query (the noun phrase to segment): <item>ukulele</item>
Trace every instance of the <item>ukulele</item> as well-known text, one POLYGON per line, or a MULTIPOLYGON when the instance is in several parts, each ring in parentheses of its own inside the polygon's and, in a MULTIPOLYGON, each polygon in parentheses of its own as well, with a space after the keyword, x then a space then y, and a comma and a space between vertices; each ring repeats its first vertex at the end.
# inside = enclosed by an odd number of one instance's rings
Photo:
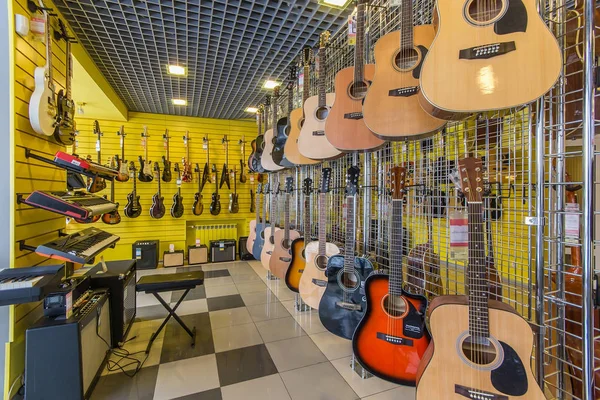
POLYGON ((309 98, 310 90, 310 63, 312 50, 309 46, 305 46, 303 50, 303 65, 304 69, 303 74, 303 82, 302 103, 300 107, 291 111, 289 118, 289 128, 288 139, 285 145, 284 152, 287 159, 292 163, 298 165, 313 165, 321 161, 311 159, 302 155, 299 150, 298 143, 300 132, 305 120, 304 109, 305 102, 309 98))
POLYGON ((263 267, 268 271, 270 271, 269 265, 272 254, 275 247, 275 233, 280 230, 280 229, 277 223, 279 218, 278 207, 278 201, 277 197, 280 191, 279 182, 279 177, 276 173, 271 176, 272 181, 270 203, 270 207, 269 211, 270 215, 269 223, 264 232, 265 241, 261 251, 260 258, 259 258, 263 267))
POLYGON ((239 208, 238 195, 236 191, 236 170, 234 166, 233 173, 234 189, 234 193, 229 194, 229 205, 228 209, 230 213, 234 214, 239 212, 239 208))
POLYGON ((132 161, 130 164, 130 169, 133 173, 133 188, 132 192, 127 195, 127 203, 124 209, 124 213, 126 217, 131 218, 136 218, 140 216, 142 211, 142 207, 140 203, 140 197, 137 193, 137 184, 135 163, 132 161))
POLYGON ((226 156, 226 160, 223 166, 220 179, 219 188, 223 188, 223 184, 226 184, 228 189, 230 189, 230 180, 228 162, 228 146, 229 140, 227 139, 227 135, 225 135, 222 140, 222 143, 224 146, 226 156))
POLYGON ((49 14, 45 8, 43 2, 39 0, 39 4, 44 15, 45 23, 46 63, 45 67, 36 67, 34 73, 34 79, 35 87, 33 92, 29 101, 29 117, 32 128, 38 134, 46 136, 52 136, 55 131, 57 113, 57 109, 52 61, 52 40, 49 14))
POLYGON ((150 210, 150 216, 153 218, 158 219, 162 218, 165 214, 166 210, 164 203, 164 198, 162 195, 161 190, 160 167, 158 162, 154 162, 154 170, 157 174, 158 192, 152 196, 152 204, 150 210))
POLYGON ((430 337, 425 324, 425 313, 427 306, 427 299, 423 296, 405 291, 403 287, 403 228, 402 221, 405 180, 405 169, 401 167, 393 167, 391 171, 392 207, 390 241, 390 274, 375 273, 367 278, 365 284, 366 306, 365 317, 360 321, 352 340, 354 353, 362 366, 374 375, 395 383, 410 386, 415 386, 417 367, 430 341, 430 337))
POLYGON ((177 186, 177 193, 173 197, 173 203, 170 211, 172 218, 179 218, 183 216, 184 212, 183 198, 181 195, 181 174, 178 163, 175 162, 174 171, 178 173, 177 186))
POLYGON ((129 180, 129 172, 128 163, 125 159, 124 152, 124 142, 126 134, 124 132, 124 125, 122 125, 120 129, 117 133, 120 139, 121 157, 115 154, 115 159, 117 164, 117 168, 119 171, 119 173, 115 179, 120 182, 125 182, 129 180))
MULTIPOLYGON (((108 213, 106 213, 102 215, 102 220, 105 224, 114 225, 121 223, 121 219, 118 208, 119 208, 119 204, 120 203, 116 202, 117 207, 112 211, 108 213)), ((113 180, 111 183, 111 188, 110 201, 114 203, 115 202, 115 198, 114 191, 115 183, 113 180)))
POLYGON ((349 167, 346 178, 346 206, 347 213, 346 232, 344 248, 344 254, 331 257, 328 262, 326 271, 327 285, 319 305, 319 317, 324 327, 334 334, 350 340, 356 328, 365 313, 366 307, 366 299, 364 295, 364 281, 373 271, 373 266, 367 258, 355 257, 357 199, 360 170, 357 166, 349 167))
POLYGON ((277 121, 278 123, 277 111, 279 95, 279 87, 275 87, 273 91, 272 110, 271 120, 272 120, 271 128, 264 133, 264 146, 261 158, 261 164, 264 170, 271 172, 281 171, 284 168, 276 164, 273 159, 273 155, 274 139, 278 130, 277 121))
MULTIPOLYGON (((210 206, 210 211, 211 215, 216 216, 220 214, 221 208, 220 200, 220 196, 218 192, 219 188, 219 186, 215 178, 215 185, 216 183, 215 191, 212 195, 212 198, 210 206)), ((217 165, 213 164, 212 170, 216 175, 217 171, 216 166, 217 165)))
POLYGON ((303 227, 303 235, 292 241, 291 248, 291 260, 290 265, 285 275, 285 282, 288 288, 294 292, 299 293, 299 288, 300 280, 306 264, 306 253, 305 255, 306 245, 311 241, 310 218, 310 196, 313 192, 313 182, 311 178, 306 178, 303 183, 304 205, 303 218, 304 216, 303 227))
POLYGON ((246 242, 246 248, 248 252, 252 254, 253 250, 254 243, 257 237, 257 228, 261 223, 259 212, 260 208, 260 197, 263 184, 259 183, 256 190, 256 195, 254 199, 255 203, 254 207, 256 212, 255 219, 250 221, 249 228, 249 234, 248 238, 246 242))
POLYGON ((262 129, 262 125, 265 112, 265 105, 260 105, 258 111, 256 115, 258 130, 258 134, 256 139, 252 140, 251 145, 252 151, 249 157, 248 162, 249 169, 253 172, 258 172, 260 173, 265 172, 261 164, 261 158, 264 145, 264 138, 262 129))
MULTIPOLYGON (((265 239, 265 232, 268 223, 267 218, 267 195, 270 191, 270 187, 269 183, 263 184, 263 208, 262 213, 263 217, 262 221, 257 220, 256 229, 256 237, 253 244, 252 251, 253 257, 257 260, 261 260, 261 255, 262 249, 264 245, 265 239)), ((257 212, 257 218, 259 215, 257 210, 257 212)))
POLYGON ((421 68, 419 99, 424 110, 436 117, 451 120, 458 120, 471 113, 512 108, 532 102, 542 96, 555 84, 561 73, 563 65, 561 51, 556 40, 537 11, 537 0, 502 1, 476 0, 441 0, 436 3, 438 31, 421 68))
MULTIPOLYGON (((305 101, 303 110, 305 118, 298 139, 298 148, 302 156, 316 160, 331 159, 340 156, 341 152, 332 145, 327 139, 325 131, 326 121, 336 97, 335 93, 326 93, 326 49, 330 36, 330 31, 325 31, 320 35, 319 66, 318 95, 310 97, 305 101)), ((308 68, 305 68, 305 79, 307 79, 307 74, 308 68)), ((309 88, 305 87, 307 95, 309 88)))
POLYGON ((291 256, 292 242, 300 237, 299 231, 290 229, 290 196, 294 189, 292 177, 286 177, 285 182, 284 213, 284 229, 275 232, 274 237, 275 246, 269 262, 269 268, 272 274, 281 279, 285 279, 289 267, 292 260, 291 256))
POLYGON ((441 129, 447 122, 436 118, 425 112, 421 106, 417 95, 420 90, 419 83, 420 70, 426 55, 435 35, 434 25, 413 26, 413 0, 402 0, 401 13, 401 30, 384 35, 375 43, 375 74, 364 101, 363 110, 365 124, 379 138, 389 140, 397 140, 412 136, 420 136, 433 134, 441 129))
POLYGON ((186 149, 186 156, 182 160, 183 170, 181 175, 181 179, 183 182, 190 183, 193 181, 192 169, 191 168, 190 147, 190 143, 189 131, 185 131, 187 132, 183 138, 186 149))
POLYGON ((57 115, 53 137, 57 143, 68 146, 74 142, 75 138, 75 122, 74 118, 75 110, 75 104, 72 99, 71 92, 73 69, 72 65, 71 44, 74 38, 68 36, 66 28, 62 20, 58 19, 59 31, 55 31, 55 37, 57 40, 64 39, 66 44, 65 54, 67 59, 65 61, 66 69, 65 73, 66 77, 65 91, 59 90, 57 97, 57 115))
POLYGON ((287 97, 288 101, 288 111, 286 116, 281 118, 277 122, 277 131, 275 136, 273 139, 273 145, 272 156, 274 163, 282 167, 287 168, 295 166, 287 158, 284 153, 285 145, 287 141, 290 129, 290 114, 293 109, 293 91, 297 73, 295 64, 291 68, 289 80, 287 85, 288 95, 287 97))
POLYGON ((325 272, 328 263, 329 257, 339 254, 340 250, 335 244, 327 242, 326 237, 327 215, 327 194, 330 190, 331 168, 323 168, 321 172, 321 182, 318 200, 319 202, 318 241, 310 242, 305 248, 305 253, 306 263, 300 279, 299 288, 299 292, 303 301, 314 309, 318 309, 321 298, 325 290, 327 283, 325 272))
POLYGON ((202 202, 203 198, 202 194, 201 194, 203 186, 203 181, 201 178, 201 171, 199 166, 196 162, 195 169, 195 171, 198 175, 198 191, 195 195, 195 197, 192 209, 194 215, 199 216, 203 213, 203 209, 204 209, 202 202))
POLYGON ((365 51, 365 12, 367 0, 357 0, 357 25, 354 63, 354 67, 344 68, 337 73, 335 79, 335 90, 336 96, 325 125, 325 134, 330 143, 340 151, 367 151, 375 149, 383 145, 385 141, 377 137, 369 130, 363 118, 363 101, 370 84, 373 80, 375 65, 364 63, 365 51))
POLYGON ((165 182, 170 182, 172 179, 171 167, 171 163, 169 159, 169 141, 170 137, 168 134, 168 129, 165 129, 165 133, 163 136, 164 144, 166 151, 166 156, 162 156, 163 163, 162 180, 165 182))
MULTIPOLYGON (((87 189, 89 193, 95 193, 104 190, 106 187, 106 183, 104 179, 97 176, 93 178, 88 178, 87 189)), ((97 160, 98 164, 102 164, 101 157, 101 139, 102 133, 98 121, 94 121, 94 126, 93 131, 97 138, 96 140, 96 144, 97 160)), ((87 159, 91 162, 91 156, 88 155, 87 159)))
POLYGON ((145 159, 139 156, 140 168, 138 175, 138 180, 142 182, 151 182, 154 178, 153 174, 152 163, 148 158, 148 137, 149 137, 146 126, 144 126, 142 134, 141 133, 142 139, 142 144, 144 148, 145 152, 145 159))
POLYGON ((485 262, 484 231, 482 203, 483 184, 481 159, 469 157, 458 161, 460 188, 468 201, 468 253, 467 278, 468 296, 438 296, 430 304, 429 318, 430 328, 433 340, 420 365, 417 377, 416 400, 445 399, 511 399, 544 400, 545 396, 535 380, 531 367, 531 357, 533 349, 533 333, 528 323, 508 304, 489 299, 488 275, 485 262))
POLYGON ((244 136, 242 136, 242 140, 241 138, 238 143, 241 147, 242 151, 242 157, 239 161, 241 170, 239 180, 242 184, 246 182, 247 178, 245 172, 245 168, 246 164, 244 163, 245 157, 245 147, 246 143, 244 139, 244 136))
POLYGON ((206 183, 210 181, 211 173, 210 166, 210 154, 209 141, 207 137, 203 137, 203 146, 206 150, 206 162, 203 171, 200 187, 200 191, 201 193, 206 183))

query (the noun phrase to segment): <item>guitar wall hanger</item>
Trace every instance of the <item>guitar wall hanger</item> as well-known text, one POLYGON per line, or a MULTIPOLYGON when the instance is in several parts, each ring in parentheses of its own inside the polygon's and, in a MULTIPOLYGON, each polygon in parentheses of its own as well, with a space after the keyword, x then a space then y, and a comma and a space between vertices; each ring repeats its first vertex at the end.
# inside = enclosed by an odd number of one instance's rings
MULTIPOLYGON (((35 252, 38 246, 27 245, 25 240, 20 240, 19 242, 18 240, 19 246, 19 250, 22 251, 28 251, 35 252)), ((69 236, 69 234, 65 233, 61 228, 54 231, 56 232, 57 232, 59 237, 62 237, 69 236)), ((53 231, 51 231, 49 233, 55 232, 53 231)))
POLYGON ((60 29, 58 30, 54 30, 54 38, 56 41, 65 40, 65 42, 69 42, 73 44, 78 43, 75 39, 77 38, 69 36, 68 36, 67 32, 66 27, 62 20, 58 19, 58 21, 60 29))
POLYGON ((37 12, 38 11, 45 11, 47 12, 49 16, 59 16, 57 15, 59 14, 53 13, 54 9, 47 7, 43 7, 38 5, 35 1, 31 0, 28 0, 27 3, 28 10, 33 13, 37 12))

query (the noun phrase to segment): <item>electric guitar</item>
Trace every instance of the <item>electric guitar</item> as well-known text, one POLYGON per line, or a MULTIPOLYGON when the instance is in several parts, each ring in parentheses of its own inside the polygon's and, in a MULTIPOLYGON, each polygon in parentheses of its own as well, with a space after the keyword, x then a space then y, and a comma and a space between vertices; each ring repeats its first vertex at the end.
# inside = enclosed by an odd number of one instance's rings
MULTIPOLYGON (((265 172, 261 164, 261 159, 262 153, 264 146, 264 139, 262 127, 263 119, 267 120, 266 119, 265 114, 265 105, 260 105, 258 111, 256 115, 258 130, 258 134, 256 139, 252 140, 251 145, 252 151, 249 157, 248 162, 249 169, 253 172, 257 172, 260 173, 265 172)), ((265 124, 266 127, 266 121, 265 124)))
POLYGON ((229 212, 234 214, 239 212, 239 201, 236 186, 236 171, 235 166, 233 170, 234 192, 229 195, 229 206, 228 208, 229 212))
POLYGON ((535 380, 531 367, 531 357, 533 349, 533 333, 528 323, 508 304, 489 299, 488 275, 485 260, 485 240, 482 207, 483 182, 482 177, 482 160, 475 158, 465 158, 458 162, 460 185, 468 204, 468 255, 467 278, 468 296, 438 296, 431 302, 429 314, 430 329, 433 340, 421 363, 417 377, 416 400, 477 398, 494 399, 513 399, 542 400, 546 398, 535 380))
POLYGON ((299 292, 303 301, 314 309, 318 309, 321 298, 325 290, 327 283, 327 279, 325 272, 329 258, 340 253, 339 249, 335 244, 327 242, 326 237, 327 215, 327 194, 330 190, 331 168, 323 168, 321 174, 321 182, 319 194, 319 202, 318 241, 311 242, 306 246, 305 251, 306 264, 300 279, 299 292))
POLYGON ((285 276, 285 281, 288 288, 294 292, 299 293, 300 280, 306 264, 306 256, 305 252, 307 244, 311 241, 310 218, 310 196, 313 192, 313 182, 311 178, 306 178, 303 183, 304 204, 303 219, 303 235, 292 241, 291 248, 291 261, 285 276))
MULTIPOLYGON (((215 191, 212 195, 212 200, 210 206, 210 213, 215 216, 220 214, 221 208, 220 200, 220 196, 218 192, 219 186, 215 178, 215 185, 216 183, 215 191)), ((217 172, 216 165, 213 164, 212 171, 216 174, 217 172)))
POLYGON ((362 366, 374 375, 395 383, 410 386, 415 386, 417 368, 430 342, 430 337, 425 325, 425 314, 428 300, 423 296, 404 291, 402 262, 403 254, 403 226, 402 221, 405 180, 405 168, 394 166, 391 170, 392 210, 390 240, 390 275, 378 273, 373 274, 367 278, 365 283, 366 311, 356 330, 352 339, 354 353, 362 366))
POLYGON ((222 144, 224 145, 226 160, 223 166, 220 179, 219 188, 222 188, 224 184, 226 184, 228 189, 230 189, 230 182, 228 158, 228 146, 229 140, 227 139, 227 135, 225 135, 222 140, 222 144))
POLYGON ((71 43, 74 38, 68 36, 66 27, 61 19, 58 19, 59 28, 59 32, 55 31, 55 36, 57 40, 64 39, 66 44, 65 54, 66 58, 65 62, 66 68, 66 80, 65 91, 59 90, 57 97, 57 116, 53 136, 55 140, 60 144, 68 146, 74 142, 75 138, 75 122, 74 118, 75 108, 75 104, 72 99, 71 92, 73 70, 72 66, 71 43))
POLYGON ((200 168, 198 164, 196 164, 195 169, 195 171, 198 175, 198 191, 195 195, 195 197, 192 209, 194 215, 198 216, 202 214, 204 208, 202 203, 203 197, 201 193, 202 191, 202 182, 200 168))
POLYGON ((273 139, 273 145, 272 156, 274 163, 282 167, 289 168, 295 165, 289 161, 285 155, 284 150, 286 142, 287 142, 290 129, 290 114, 293 108, 293 91, 297 73, 296 70, 296 65, 291 67, 290 75, 287 87, 288 93, 287 100, 288 98, 288 107, 287 116, 280 118, 277 122, 277 131, 275 136, 273 139))
POLYGON ((131 218, 136 218, 140 216, 142 212, 142 207, 140 203, 140 196, 137 195, 137 183, 135 163, 132 161, 130 164, 130 170, 133 171, 133 188, 132 192, 127 195, 127 203, 124 209, 124 213, 126 217, 131 218))
POLYGON ((256 208, 255 203, 255 194, 253 190, 249 190, 250 196, 250 212, 253 213, 254 213, 256 208))
POLYGON ((278 129, 277 123, 278 121, 277 112, 279 93, 279 87, 275 87, 273 91, 272 110, 272 124, 270 129, 265 132, 264 137, 264 146, 261 158, 261 164, 264 170, 272 172, 280 171, 285 168, 276 164, 273 159, 273 155, 274 139, 278 129))
POLYGON ((171 208, 171 216, 175 218, 179 218, 183 216, 184 212, 183 198, 181 195, 181 172, 178 163, 175 162, 174 171, 178 173, 177 186, 178 186, 177 193, 173 197, 173 204, 171 208))
POLYGON ((265 239, 260 256, 261 263, 264 268, 269 271, 270 260, 275 247, 275 233, 281 229, 277 225, 279 216, 278 207, 278 201, 277 197, 280 191, 279 182, 279 178, 277 174, 271 175, 272 180, 270 204, 270 210, 269 208, 270 218, 269 225, 265 228, 264 235, 265 239))
POLYGON ((244 139, 244 136, 241 137, 243 138, 239 140, 238 144, 242 145, 241 146, 242 152, 242 157, 239 161, 240 165, 240 170, 241 170, 239 179, 240 183, 244 183, 248 180, 247 179, 245 172, 245 168, 246 164, 244 163, 245 157, 245 147, 246 143, 244 139))
POLYGON ((534 101, 551 89, 562 72, 562 55, 556 39, 546 25, 537 10, 538 4, 536 0, 506 0, 490 2, 485 0, 441 0, 436 3, 438 26, 437 33, 421 68, 419 98, 425 111, 439 118, 457 120, 471 113, 512 108, 534 101))
POLYGON ((170 182, 172 179, 171 167, 171 163, 169 159, 169 140, 170 138, 168 134, 168 129, 165 129, 165 133, 163 136, 164 144, 166 151, 166 156, 162 156, 163 163, 162 180, 165 182, 170 182))
POLYGON ((250 221, 249 228, 249 234, 248 238, 246 242, 246 248, 249 253, 253 254, 253 248, 255 241, 257 237, 257 228, 261 223, 259 211, 260 209, 260 199, 262 187, 262 183, 259 183, 256 190, 256 195, 254 199, 255 203, 254 207, 256 212, 255 219, 250 221))
MULTIPOLYGON (((118 210, 119 206, 119 202, 116 202, 117 207, 112 211, 108 213, 106 213, 102 215, 102 219, 103 223, 110 225, 115 225, 120 223, 121 222, 121 218, 118 210)), ((115 198, 114 191, 115 181, 111 181, 111 188, 110 201, 114 203, 115 203, 115 198)))
MULTIPOLYGON (((341 156, 341 152, 332 145, 328 140, 325 133, 326 121, 336 97, 335 93, 326 93, 325 81, 326 77, 326 49, 330 36, 330 31, 325 31, 320 35, 319 66, 318 95, 308 98, 305 102, 303 108, 305 118, 298 139, 298 148, 302 156, 312 159, 322 160, 325 159, 332 159, 341 156)), ((307 79, 306 73, 304 78, 307 79)))
POLYGON ((375 75, 364 100, 363 108, 364 122, 373 133, 382 139, 393 140, 413 136, 420 136, 432 134, 440 130, 447 122, 434 117, 423 110, 419 103, 419 99, 417 95, 420 90, 419 83, 420 71, 426 55, 435 35, 434 25, 413 26, 413 0, 402 0, 401 30, 389 33, 380 38, 375 45, 375 75))
POLYGON ((335 90, 336 96, 325 125, 325 134, 329 142, 340 151, 367 151, 375 149, 383 145, 385 141, 377 137, 369 130, 363 118, 363 101, 373 79, 375 67, 373 64, 365 64, 364 60, 365 52, 365 12, 367 0, 357 0, 357 25, 354 61, 354 67, 345 68, 337 72, 335 79, 335 90))
POLYGON ((150 216, 153 218, 158 219, 162 218, 165 214, 166 210, 164 203, 164 198, 161 191, 161 180, 160 167, 158 162, 154 162, 154 170, 157 174, 158 192, 153 195, 151 208, 150 209, 150 216))
POLYGON ((151 182, 154 178, 153 174, 152 163, 148 158, 148 137, 149 137, 146 126, 144 126, 143 131, 141 135, 142 137, 142 141, 145 152, 145 159, 139 156, 140 168, 138 175, 138 180, 142 182, 151 182))
MULTIPOLYGON (((95 193, 104 190, 106 187, 106 183, 104 179, 97 176, 93 178, 88 178, 87 187, 88 192, 95 193)), ((97 138, 96 142, 97 160, 98 164, 102 164, 101 155, 101 139, 102 133, 98 121, 94 121, 94 126, 93 131, 97 138)), ((88 155, 87 159, 91 162, 91 156, 88 155)))
POLYGON ((269 268, 272 274, 281 279, 285 279, 289 267, 292 260, 291 256, 292 242, 300 237, 299 231, 290 229, 290 196, 294 189, 292 177, 287 177, 285 181, 284 223, 284 229, 275 232, 274 239, 275 246, 269 262, 269 268))
POLYGON ((181 179, 183 182, 190 183, 193 181, 193 177, 192 173, 190 153, 190 142, 189 131, 186 131, 184 138, 183 136, 184 144, 186 148, 186 156, 182 160, 183 170, 181 174, 181 179))
POLYGON ((124 142, 126 134, 124 132, 124 126, 122 125, 120 129, 117 133, 120 139, 121 157, 115 155, 115 159, 117 164, 117 168, 119 172, 118 176, 115 179, 120 182, 125 182, 129 180, 129 170, 128 163, 125 159, 124 152, 124 142))
POLYGON ((202 178, 200 186, 200 191, 201 193, 206 183, 210 181, 211 172, 210 167, 210 152, 209 141, 207 137, 203 137, 203 146, 206 150, 206 162, 203 171, 202 178))
POLYGON ((364 282, 373 271, 373 266, 368 259, 361 257, 355 257, 356 227, 356 221, 358 182, 360 171, 358 167, 354 166, 347 171, 346 199, 347 215, 346 232, 344 248, 344 255, 337 255, 330 258, 327 264, 327 285, 319 305, 319 317, 324 327, 332 333, 343 338, 350 339, 366 310, 366 299, 364 295, 364 282))
MULTIPOLYGON (((253 257, 257 260, 261 260, 261 255, 265 240, 265 231, 267 227, 268 223, 267 218, 267 195, 270 191, 270 187, 269 183, 263 184, 263 211, 262 209, 263 221, 258 220, 256 226, 256 237, 253 244, 252 251, 253 257)), ((258 218, 258 211, 257 216, 258 218)))

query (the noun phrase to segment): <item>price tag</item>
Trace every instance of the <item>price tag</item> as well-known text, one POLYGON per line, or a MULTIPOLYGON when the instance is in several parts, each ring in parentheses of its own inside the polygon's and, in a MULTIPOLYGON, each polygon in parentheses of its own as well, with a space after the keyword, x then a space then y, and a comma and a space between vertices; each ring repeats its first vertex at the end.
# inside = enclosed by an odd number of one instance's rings
POLYGON ((196 238, 195 243, 196 243, 196 247, 200 247, 201 246, 201 242, 199 238, 196 238))
POLYGON ((188 138, 185 136, 183 137, 184 145, 185 146, 187 146, 188 142, 188 138))
POLYGON ((401 6, 402 2, 402 0, 389 0, 388 6, 401 6))
POLYGON ((208 143, 209 142, 205 141, 203 143, 203 150, 208 150, 208 143))
POLYGON ((348 45, 353 46, 356 44, 356 37, 357 29, 356 14, 354 11, 348 18, 348 45))
POLYGON ((298 79, 298 83, 299 87, 302 86, 303 86, 304 80, 304 72, 300 72, 298 79))
POLYGON ((461 211, 456 211, 451 213, 450 214, 450 257, 456 260, 466 260, 468 253, 468 217, 466 213, 461 211))
POLYGON ((175 251, 175 245, 173 244, 169 244, 169 252, 172 253, 175 251))
POLYGON ((254 174, 251 174, 249 178, 250 179, 250 183, 253 185, 255 181, 255 179, 254 174))
POLYGON ((72 315, 72 305, 73 307, 72 300, 72 291, 70 292, 68 292, 65 297, 66 305, 66 317, 67 319, 71 317, 72 315))
POLYGON ((571 243, 578 243, 580 236, 580 218, 579 214, 580 208, 578 203, 567 203, 565 209, 565 228, 566 240, 571 243))
POLYGON ((140 260, 142 257, 142 249, 138 247, 138 248, 135 249, 135 256, 136 260, 140 260))
POLYGON ((96 151, 97 152, 101 151, 100 150, 100 141, 99 138, 96 142, 96 147, 95 145, 96 151))
POLYGON ((179 186, 181 186, 182 182, 182 181, 181 179, 177 179, 176 181, 176 185, 179 186))
POLYGON ((216 173, 211 173, 210 180, 211 178, 211 183, 214 183, 216 180, 216 173))

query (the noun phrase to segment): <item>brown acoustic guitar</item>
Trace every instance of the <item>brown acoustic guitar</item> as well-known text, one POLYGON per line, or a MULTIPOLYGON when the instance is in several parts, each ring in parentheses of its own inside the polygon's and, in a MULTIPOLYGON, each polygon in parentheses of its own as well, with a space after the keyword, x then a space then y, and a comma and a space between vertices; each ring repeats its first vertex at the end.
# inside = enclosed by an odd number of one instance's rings
POLYGON ((285 281, 288 288, 294 292, 299 293, 300 280, 306 265, 306 245, 312 241, 310 220, 311 214, 310 209, 310 197, 313 192, 313 182, 311 178, 306 178, 303 183, 304 204, 303 223, 303 235, 292 242, 291 255, 291 262, 285 277, 285 281))
POLYGON ((388 140, 399 140, 410 136, 419 137, 430 135, 440 130, 447 122, 433 117, 422 109, 418 98, 420 73, 422 64, 435 35, 434 27, 430 25, 413 26, 413 0, 402 0, 402 11, 401 30, 390 33, 380 38, 375 45, 374 53, 375 57, 375 75, 364 101, 363 110, 365 124, 380 138, 388 140))
POLYGON ((357 26, 354 63, 354 67, 344 68, 337 73, 335 79, 335 100, 325 123, 325 134, 329 142, 337 149, 344 152, 373 150, 383 145, 385 141, 375 136, 367 126, 363 118, 363 101, 375 73, 375 64, 365 64, 365 18, 366 0, 359 0, 357 6, 357 26))
POLYGON ((475 399, 508 400, 517 399, 544 400, 545 396, 535 380, 531 366, 531 358, 533 347, 533 333, 528 323, 511 307, 504 303, 489 299, 488 275, 485 259, 485 242, 482 199, 483 185, 481 159, 469 157, 459 161, 460 188, 464 194, 468 203, 468 258, 467 273, 468 296, 439 296, 432 301, 430 308, 430 329, 433 339, 418 369, 416 400, 454 400, 475 399))

